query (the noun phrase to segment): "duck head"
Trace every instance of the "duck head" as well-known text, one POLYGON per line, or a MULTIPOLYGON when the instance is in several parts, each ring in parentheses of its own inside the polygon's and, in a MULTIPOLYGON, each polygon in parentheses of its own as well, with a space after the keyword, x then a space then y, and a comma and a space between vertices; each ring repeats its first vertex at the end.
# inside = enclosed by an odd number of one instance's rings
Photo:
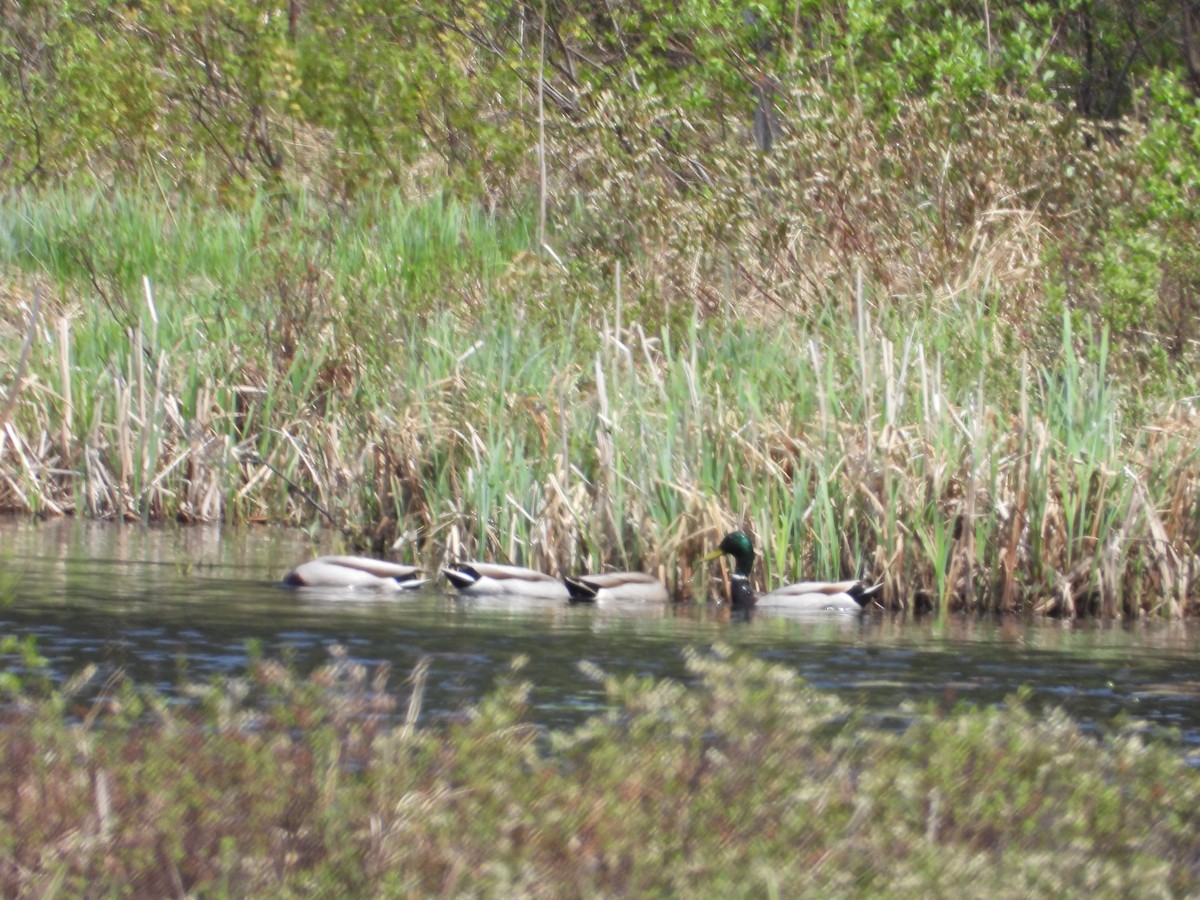
POLYGON ((703 557, 703 561, 710 561, 727 554, 735 560, 735 573, 748 579, 752 572, 754 563, 754 548, 751 539, 745 532, 738 530, 726 534, 716 549, 703 557))

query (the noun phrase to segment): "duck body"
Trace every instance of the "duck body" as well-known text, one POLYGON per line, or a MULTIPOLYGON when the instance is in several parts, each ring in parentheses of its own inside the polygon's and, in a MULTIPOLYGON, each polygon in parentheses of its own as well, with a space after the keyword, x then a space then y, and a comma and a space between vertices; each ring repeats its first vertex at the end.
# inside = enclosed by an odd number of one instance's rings
POLYGON ((379 590, 413 590, 424 584, 428 580, 420 577, 421 571, 418 567, 358 556, 322 556, 301 564, 284 575, 282 584, 295 587, 344 588, 367 588, 379 590))
POLYGON ((565 582, 572 603, 632 602, 651 603, 667 603, 671 599, 666 586, 656 577, 640 572, 612 572, 566 577, 565 582))
POLYGON ((859 581, 823 582, 810 581, 791 584, 760 595, 753 591, 748 578, 734 573, 730 579, 731 606, 735 609, 751 609, 755 608, 812 612, 830 611, 837 612, 858 612, 862 610, 867 600, 881 585, 868 586, 859 581))
POLYGON ((807 581, 790 584, 760 595, 753 590, 750 580, 754 561, 753 545, 748 535, 738 530, 725 535, 717 549, 703 558, 708 561, 727 554, 735 558, 736 570, 730 577, 730 601, 734 610, 749 610, 754 608, 819 612, 824 611, 859 612, 870 598, 883 584, 868 585, 858 580, 832 581, 807 581))
POLYGON ((537 570, 516 566, 479 562, 463 562, 444 568, 443 573, 450 582, 461 594, 469 596, 500 596, 547 600, 568 600, 570 595, 566 585, 561 581, 537 570))

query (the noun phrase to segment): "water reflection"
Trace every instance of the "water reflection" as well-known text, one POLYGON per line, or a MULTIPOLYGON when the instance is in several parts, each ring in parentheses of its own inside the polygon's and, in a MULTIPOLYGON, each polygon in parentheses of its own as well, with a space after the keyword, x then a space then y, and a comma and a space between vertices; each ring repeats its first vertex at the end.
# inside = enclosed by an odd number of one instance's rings
POLYGON ((10 604, 0 607, 0 634, 34 634, 56 677, 63 680, 89 662, 108 672, 121 669, 169 694, 185 679, 198 680, 245 671, 248 641, 256 641, 267 655, 287 655, 303 671, 327 661, 331 644, 344 644, 353 658, 369 663, 388 662, 401 678, 425 655, 431 659, 424 716, 441 717, 478 698, 518 654, 527 656, 536 718, 549 725, 572 725, 602 704, 602 688, 579 672, 578 662, 586 659, 613 673, 685 677, 682 649, 721 642, 794 667, 812 683, 863 703, 882 719, 901 713, 910 702, 998 703, 1020 686, 1030 687, 1035 703, 1062 705, 1087 722, 1103 727, 1122 714, 1179 729, 1184 743, 1200 745, 1200 639, 1193 623, 1087 623, 959 618, 913 622, 894 616, 814 615, 791 617, 758 615, 746 623, 731 622, 728 610, 702 605, 658 607, 629 603, 595 608, 462 598, 439 590, 379 594, 280 589, 274 582, 297 560, 336 548, 315 545, 299 532, 264 527, 235 531, 207 528, 149 530, 90 522, 9 520, 0 522, 0 578, 14 584, 10 604))

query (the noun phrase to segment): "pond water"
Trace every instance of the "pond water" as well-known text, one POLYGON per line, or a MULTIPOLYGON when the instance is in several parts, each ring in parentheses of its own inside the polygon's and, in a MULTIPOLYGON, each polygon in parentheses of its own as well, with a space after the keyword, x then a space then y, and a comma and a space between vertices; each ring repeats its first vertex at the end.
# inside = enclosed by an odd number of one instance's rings
POLYGON ((552 605, 522 609, 465 602, 435 586, 411 594, 321 593, 280 588, 276 582, 291 565, 322 551, 300 532, 280 529, 155 529, 68 520, 0 520, 0 598, 0 634, 32 635, 60 681, 92 662, 100 667, 100 677, 119 669, 169 695, 183 682, 245 673, 250 641, 272 657, 288 655, 303 673, 328 660, 330 647, 341 644, 356 661, 392 664, 394 688, 424 656, 431 661, 423 715, 434 720, 479 699, 518 654, 529 657, 525 673, 535 684, 533 717, 548 726, 571 726, 602 706, 603 689, 578 669, 583 659, 611 673, 685 677, 683 650, 721 643, 795 668, 811 683, 865 706, 878 721, 905 720, 899 709, 907 701, 998 703, 1024 685, 1037 705, 1060 705, 1091 726, 1103 729, 1123 714, 1178 733, 1174 739, 1191 752, 1200 752, 1200 630, 1193 623, 1064 623, 1050 620, 953 618, 914 621, 888 616, 823 615, 792 619, 759 615, 749 622, 730 621, 726 610, 701 604, 617 610, 552 605))

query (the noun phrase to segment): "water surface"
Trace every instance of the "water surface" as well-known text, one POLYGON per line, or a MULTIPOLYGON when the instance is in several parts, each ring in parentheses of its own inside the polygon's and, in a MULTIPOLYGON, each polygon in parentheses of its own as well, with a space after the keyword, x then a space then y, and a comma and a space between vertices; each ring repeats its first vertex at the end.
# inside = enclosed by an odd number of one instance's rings
POLYGON ((731 622, 725 610, 703 604, 610 610, 544 604, 533 608, 465 602, 440 588, 397 594, 295 591, 278 587, 278 579, 293 563, 327 550, 293 529, 155 529, 68 520, 38 522, 0 519, 0 578, 12 600, 0 608, 0 634, 33 635, 59 681, 93 662, 102 676, 120 669, 170 695, 181 683, 246 672, 249 642, 256 642, 268 656, 288 655, 305 672, 328 660, 331 646, 343 645, 354 660, 391 663, 396 684, 424 656, 431 661, 423 716, 436 719, 480 698, 518 654, 529 658, 524 674, 535 682, 533 717, 548 726, 571 726, 601 707, 603 689, 578 670, 583 659, 613 673, 684 677, 683 650, 722 643, 795 668, 811 683, 865 705, 880 721, 901 720, 905 702, 996 704, 1024 685, 1038 706, 1059 705, 1101 730, 1123 715, 1177 731, 1184 746, 1200 747, 1200 631, 1190 623, 1063 623, 1051 620, 950 618, 912 622, 899 617, 828 615, 787 618, 760 615, 748 622, 731 622))

